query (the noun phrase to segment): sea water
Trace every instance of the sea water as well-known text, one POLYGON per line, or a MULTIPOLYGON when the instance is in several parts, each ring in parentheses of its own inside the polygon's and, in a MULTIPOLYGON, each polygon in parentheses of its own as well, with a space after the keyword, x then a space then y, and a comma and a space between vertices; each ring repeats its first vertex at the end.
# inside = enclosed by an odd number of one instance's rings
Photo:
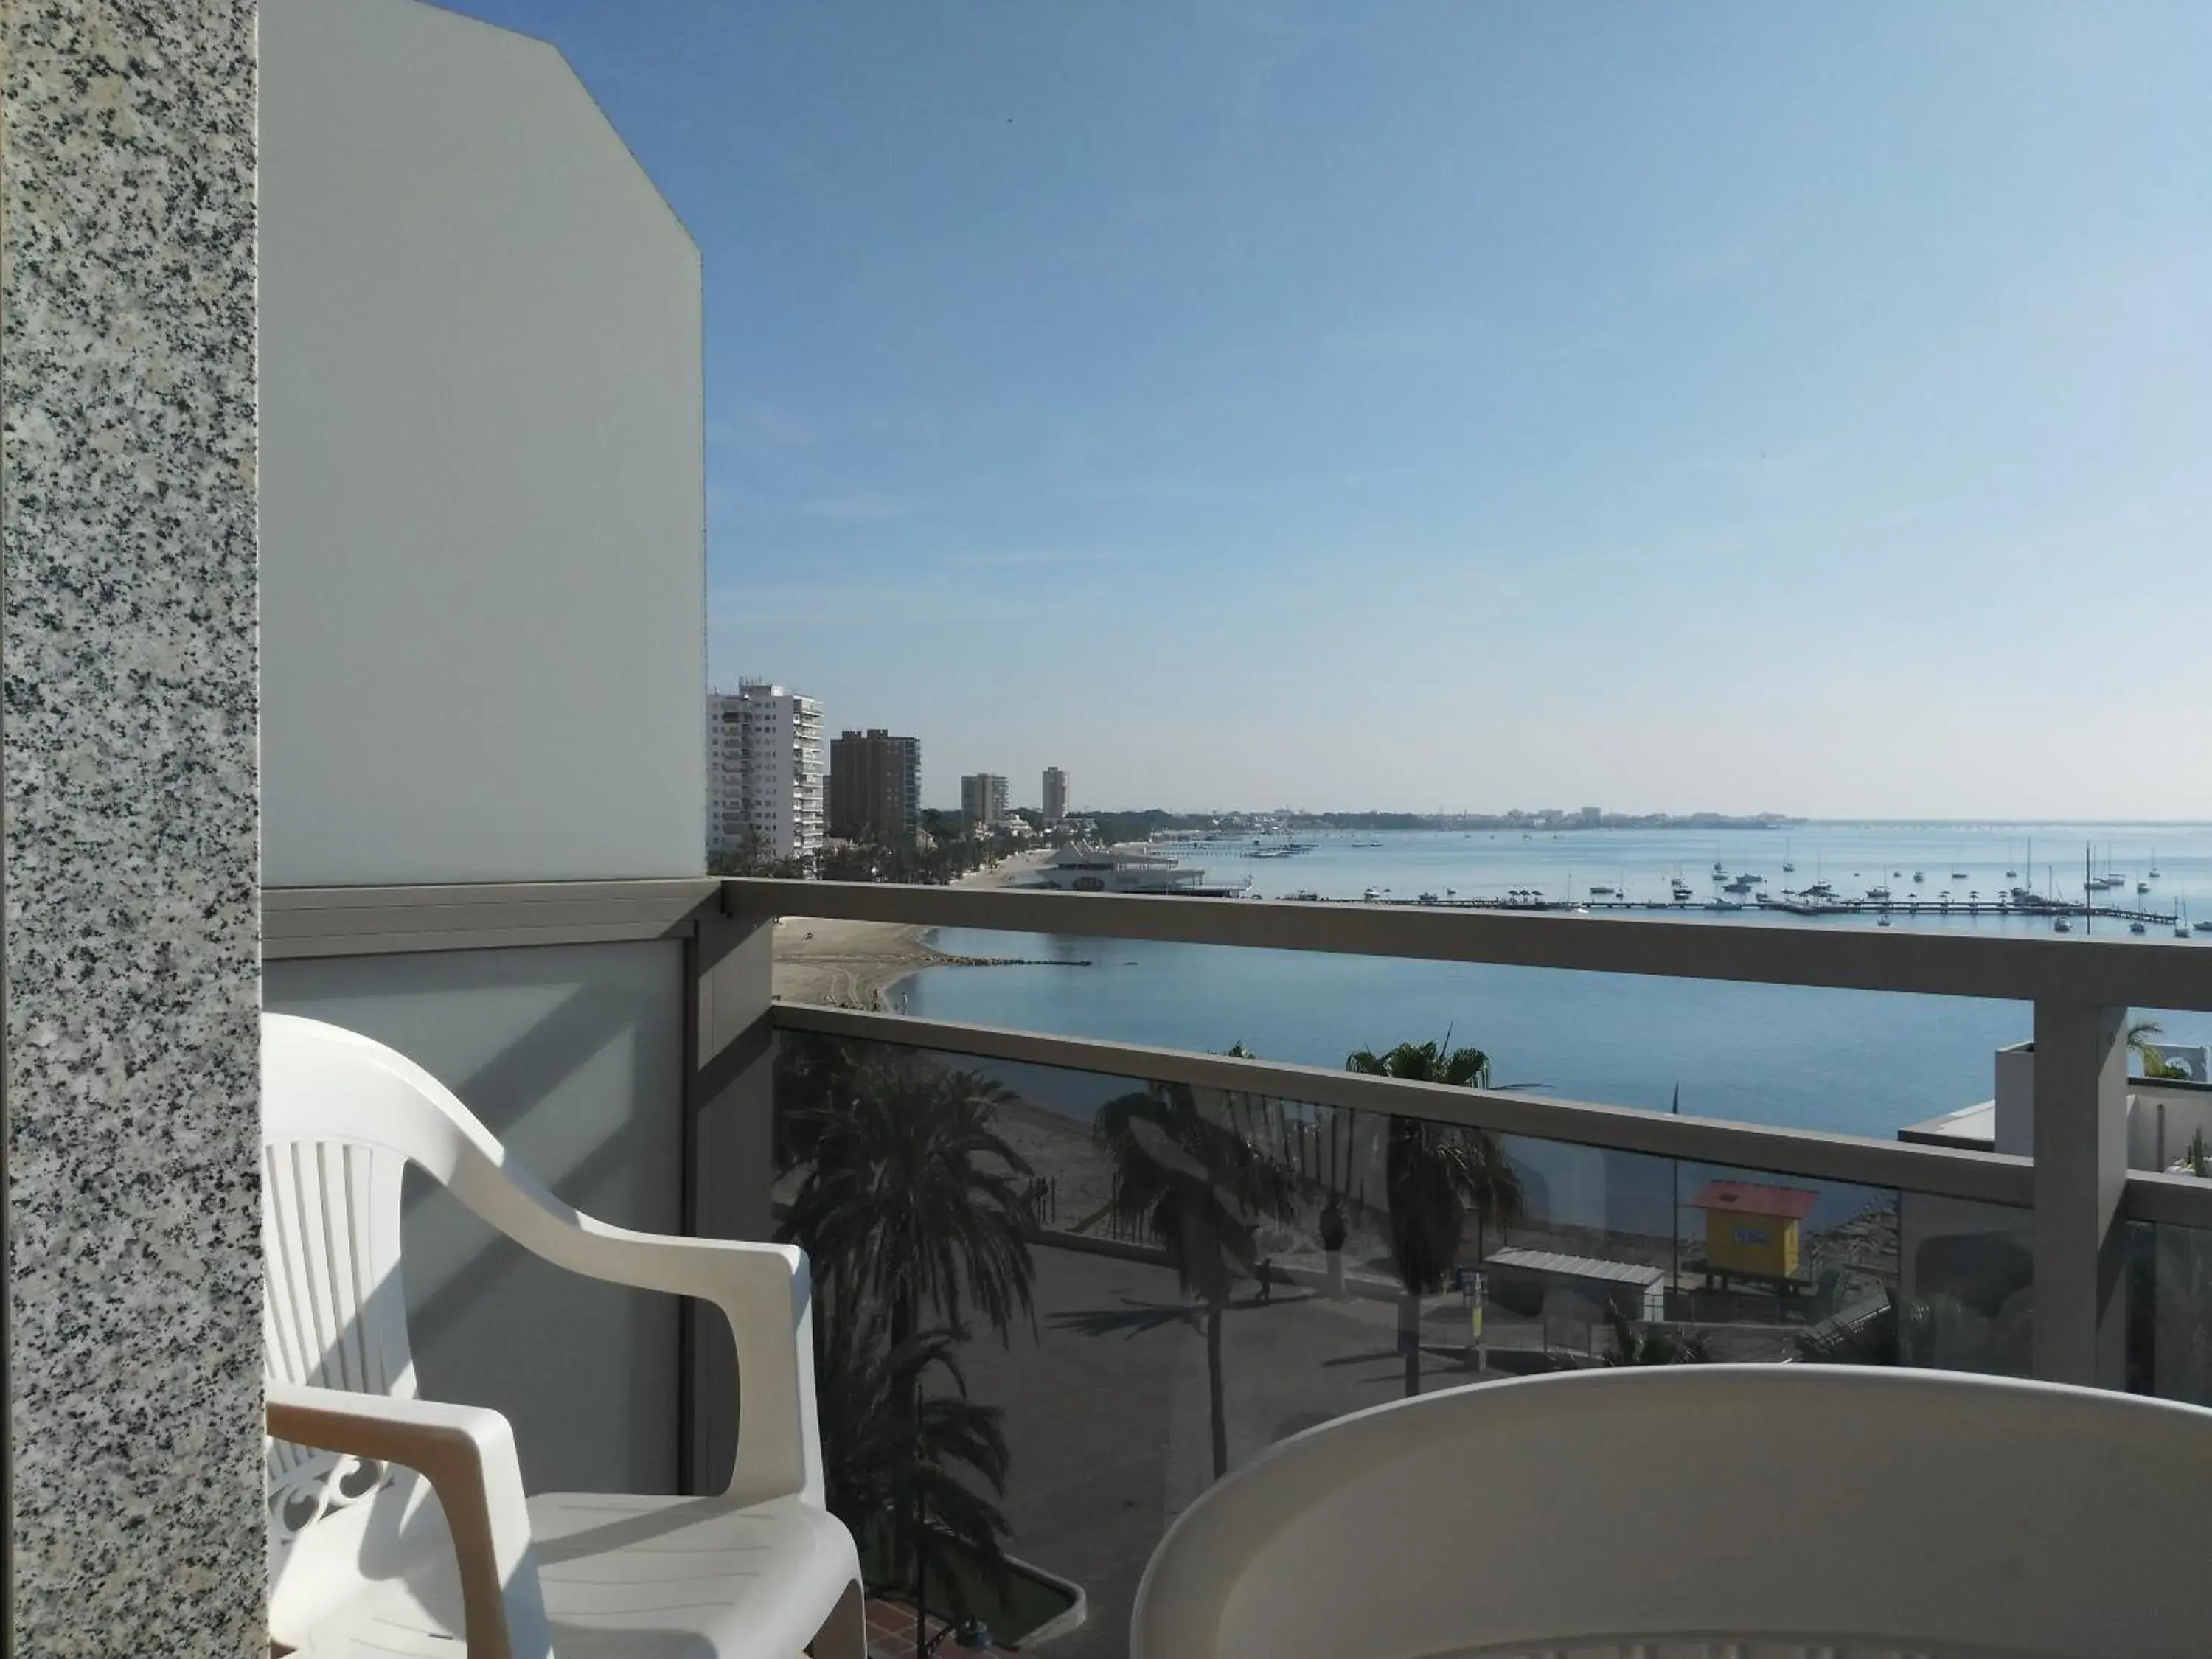
MULTIPOLYGON (((1334 1066, 1352 1049, 1443 1037, 1488 1052, 1495 1083, 1545 1095, 1665 1109, 1678 1089, 1684 1114, 1878 1136, 1991 1096, 1994 1050, 2031 1036, 2031 1008, 2014 1002, 960 930, 939 934, 943 950, 1091 965, 933 969, 893 993, 902 1012, 1084 1036, 1214 1052, 1240 1042, 1262 1057, 1334 1066)), ((1993 897, 2017 883, 2079 902, 2086 845, 2095 872, 2124 872, 2124 886, 2098 895, 2100 902, 2212 920, 2212 825, 1851 823, 1810 823, 1780 831, 1598 830, 1329 834, 1311 853, 1280 859, 1242 859, 1239 846, 1192 846, 1184 855, 1217 883, 1251 877, 1257 894, 1358 899, 1370 887, 1405 900, 1426 893, 1492 897, 1518 888, 1586 899, 1592 885, 1625 888, 1632 899, 1664 899, 1678 871, 1703 902, 1720 896, 1711 868, 1759 875, 1772 895, 1826 879, 1844 897, 1886 884, 1896 897, 1993 897)), ((1893 927, 2050 936, 2050 919, 1899 917, 1893 927)), ((1801 920, 1749 909, 1690 917, 1753 925, 1871 928, 1871 918, 1801 920)), ((2168 1041, 2212 1042, 2212 1013, 2138 1013, 2160 1019, 2168 1041)), ((2089 936, 2133 941, 2125 922, 2096 920, 2089 936)), ((2171 926, 2152 925, 2143 941, 2174 945, 2171 926)), ((2212 934, 2191 934, 2192 947, 2212 951, 2212 934)))

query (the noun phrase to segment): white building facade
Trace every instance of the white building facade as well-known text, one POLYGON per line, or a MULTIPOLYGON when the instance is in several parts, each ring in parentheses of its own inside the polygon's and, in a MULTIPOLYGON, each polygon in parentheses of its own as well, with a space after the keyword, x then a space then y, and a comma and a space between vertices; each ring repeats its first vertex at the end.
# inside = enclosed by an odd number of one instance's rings
POLYGON ((708 849, 710 854, 751 850, 774 860, 798 859, 811 865, 819 856, 823 837, 825 753, 820 702, 769 682, 745 680, 735 693, 709 692, 707 705, 708 849))

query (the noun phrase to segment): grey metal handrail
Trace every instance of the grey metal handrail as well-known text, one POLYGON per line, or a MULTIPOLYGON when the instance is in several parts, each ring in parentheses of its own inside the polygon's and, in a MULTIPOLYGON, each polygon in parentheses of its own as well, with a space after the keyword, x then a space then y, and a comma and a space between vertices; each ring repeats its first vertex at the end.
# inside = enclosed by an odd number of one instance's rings
MULTIPOLYGON (((1508 1133, 1692 1162, 2027 1208, 2035 1201, 2032 1158, 1489 1090, 1469 1089, 1359 1074, 1343 1070, 782 1000, 770 1012, 776 1030, 897 1045, 963 1057, 1034 1065, 1417 1117, 1508 1133)), ((2123 1208, 2126 1219, 2212 1230, 2212 1181, 2136 1170, 2128 1175, 2123 1208)))
POLYGON ((1032 889, 942 887, 732 878, 722 883, 723 906, 731 916, 791 915, 1705 979, 2088 1005, 2212 1011, 2212 948, 2188 944, 1738 923, 1395 906, 1075 893, 1032 889))
POLYGON ((1371 1076, 1330 1068, 1045 1034, 1030 1030, 780 1001, 770 1012, 776 1029, 1151 1081, 1159 1081, 1449 1122, 1490 1131, 1700 1163, 2027 1207, 2033 1200, 2033 1163, 2028 1158, 1488 1090, 1371 1076))

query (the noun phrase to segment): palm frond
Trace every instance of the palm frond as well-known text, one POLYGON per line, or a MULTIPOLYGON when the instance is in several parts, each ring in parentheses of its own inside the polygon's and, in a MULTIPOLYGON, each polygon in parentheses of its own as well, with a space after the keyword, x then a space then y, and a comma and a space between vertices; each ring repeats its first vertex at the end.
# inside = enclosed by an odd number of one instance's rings
POLYGON ((793 1109, 789 1140, 805 1150, 806 1175, 785 1217, 780 1237, 806 1248, 828 1294, 873 1300, 909 1327, 933 1317, 956 1325, 971 1310, 1003 1339, 1025 1315, 1034 1323, 1033 1271, 1027 1240, 1036 1224, 1030 1192, 1030 1166, 994 1129, 996 1112, 1012 1097, 1000 1085, 975 1072, 951 1070, 924 1055, 896 1053, 863 1060, 793 1109))

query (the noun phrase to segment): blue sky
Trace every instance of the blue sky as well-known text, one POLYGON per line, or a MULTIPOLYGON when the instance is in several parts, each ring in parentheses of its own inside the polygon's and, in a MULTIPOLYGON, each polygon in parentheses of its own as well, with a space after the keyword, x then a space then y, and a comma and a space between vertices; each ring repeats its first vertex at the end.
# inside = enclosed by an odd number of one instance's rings
POLYGON ((824 698, 830 726, 887 725, 923 738, 927 799, 951 805, 962 771, 1000 770, 1034 803, 1042 765, 1067 766, 1079 804, 1490 809, 1558 803, 1861 815, 2212 817, 2212 6, 2174 5, 1098 5, 473 0, 461 9, 556 42, 699 240, 706 276, 711 672, 769 675, 824 698))

